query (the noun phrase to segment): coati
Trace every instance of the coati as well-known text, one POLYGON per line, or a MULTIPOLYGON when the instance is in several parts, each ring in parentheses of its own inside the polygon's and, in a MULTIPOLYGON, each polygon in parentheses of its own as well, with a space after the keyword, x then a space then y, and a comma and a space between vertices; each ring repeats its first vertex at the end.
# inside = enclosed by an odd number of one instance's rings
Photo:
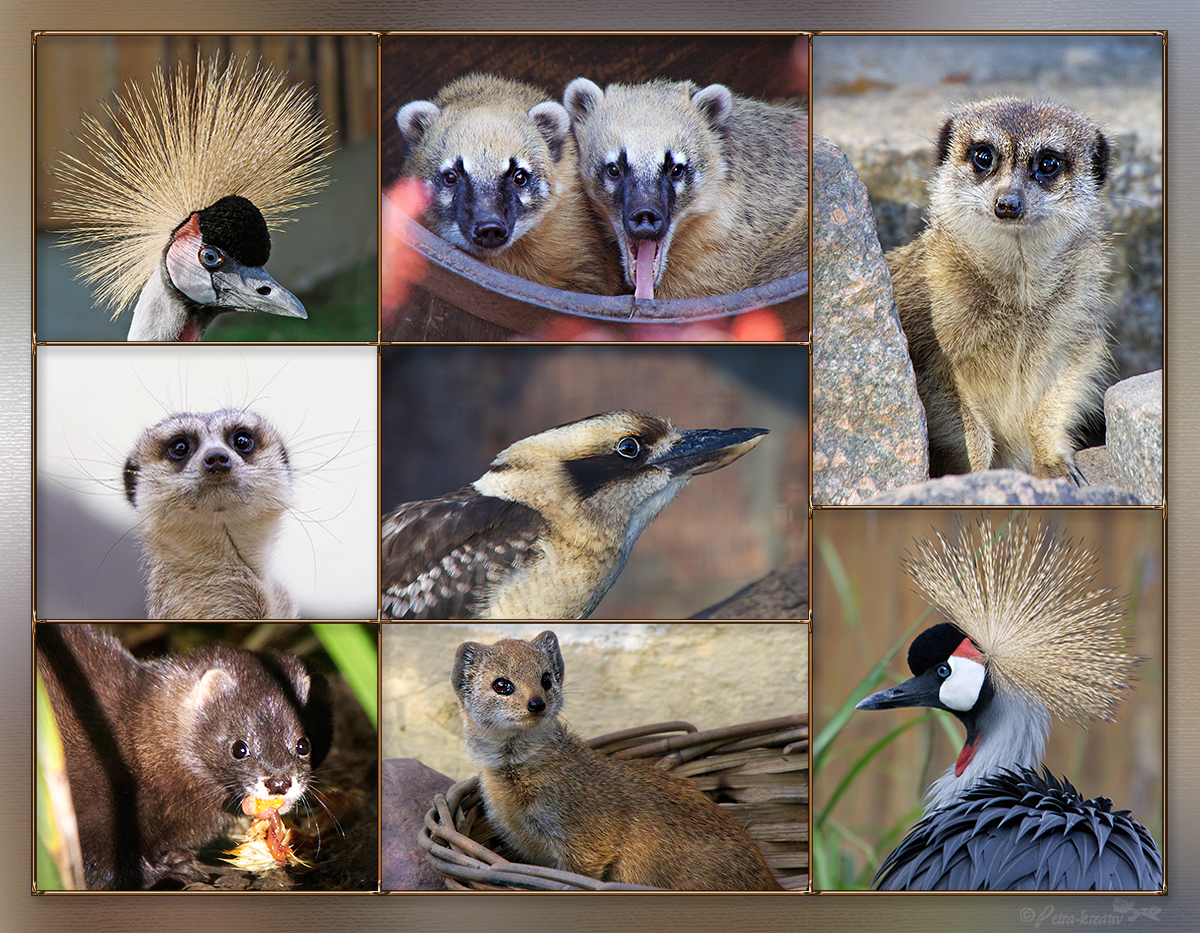
POLYGON ((402 136, 402 173, 422 179, 431 201, 422 218, 423 225, 447 241, 499 270, 551 287, 598 294, 616 294, 621 272, 604 244, 578 183, 577 153, 565 110, 529 84, 484 74, 469 74, 447 84, 432 101, 416 100, 399 108, 396 117, 402 136))
POLYGON ((547 630, 529 641, 504 639, 490 646, 468 641, 458 648, 450 677, 459 705, 467 749, 479 770, 486 816, 518 859, 606 881, 681 890, 780 890, 762 855, 743 828, 692 783, 656 768, 640 766, 604 756, 586 747, 558 718, 563 706, 564 665, 556 634, 547 630))
POLYGON ((147 609, 149 618, 219 620, 288 619, 296 617, 293 599, 272 571, 271 555, 282 517, 292 504, 293 475, 286 447, 278 431, 253 411, 224 408, 212 413, 174 413, 144 432, 124 464, 123 481, 127 499, 137 512, 147 580, 147 609))
POLYGON ((1073 462, 1073 431, 1100 395, 1102 376, 1109 362, 1105 341, 1104 287, 1110 261, 1103 192, 1109 165, 1109 145, 1098 125, 1084 115, 1052 103, 999 98, 958 107, 944 122, 938 138, 927 228, 912 242, 885 256, 927 419, 932 476, 1011 466, 1040 476, 1083 480, 1073 462))
POLYGON ((563 99, 579 149, 579 164, 584 190, 615 235, 626 282, 640 298, 695 298, 737 291, 808 270, 808 129, 806 112, 793 105, 773 105, 736 95, 719 83, 700 88, 690 82, 659 80, 637 85, 610 84, 604 91, 584 77, 567 84, 563 99))
POLYGON ((139 662, 115 636, 86 624, 38 624, 35 635, 37 669, 45 684, 63 742, 67 773, 78 823, 88 889, 144 889, 164 880, 191 881, 205 877, 192 863, 192 852, 218 834, 247 798, 283 797, 282 814, 294 809, 310 787, 311 771, 321 763, 332 739, 332 710, 327 681, 298 658, 271 651, 254 653, 219 642, 184 655, 139 662))

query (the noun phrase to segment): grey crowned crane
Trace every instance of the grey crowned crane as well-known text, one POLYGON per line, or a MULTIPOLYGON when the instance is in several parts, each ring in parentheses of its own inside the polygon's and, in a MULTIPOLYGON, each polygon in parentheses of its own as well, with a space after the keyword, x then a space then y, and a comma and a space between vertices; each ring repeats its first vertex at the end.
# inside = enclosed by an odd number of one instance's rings
POLYGON ((286 82, 286 76, 237 58, 222 66, 216 56, 208 61, 198 58, 193 77, 182 61, 172 76, 157 68, 147 93, 132 81, 99 116, 83 115, 79 155, 64 154, 54 168, 62 193, 53 206, 56 217, 72 225, 65 243, 85 246, 71 261, 100 304, 110 306, 114 318, 134 304, 129 341, 200 340, 211 321, 224 310, 259 311, 305 319, 305 307, 263 269, 271 249, 270 229, 278 229, 288 213, 327 181, 323 162, 331 137, 307 90, 286 82))
POLYGON ((883 863, 874 880, 881 890, 1159 890, 1163 882, 1161 852, 1148 831, 1105 797, 1084 799, 1070 783, 1039 770, 1052 715, 1065 720, 1112 719, 1116 704, 1129 689, 1135 658, 1125 654, 1124 607, 1111 589, 1092 589, 1092 553, 1047 530, 1018 525, 996 539, 987 522, 978 523, 976 535, 964 525, 957 540, 921 541, 904 568, 924 592, 953 622, 939 623, 919 634, 908 651, 912 679, 864 698, 856 707, 867 710, 922 706, 950 711, 966 726, 966 740, 956 762, 930 787, 924 816, 883 863))

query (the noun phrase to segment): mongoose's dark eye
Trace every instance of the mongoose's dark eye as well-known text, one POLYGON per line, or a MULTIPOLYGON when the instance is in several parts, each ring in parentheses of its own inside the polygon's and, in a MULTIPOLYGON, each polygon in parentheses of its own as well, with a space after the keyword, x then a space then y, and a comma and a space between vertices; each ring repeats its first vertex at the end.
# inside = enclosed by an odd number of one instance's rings
POLYGON ((306 757, 310 754, 311 748, 310 741, 305 737, 301 737, 297 742, 295 748, 295 753, 301 757, 306 757))
POLYGON ((454 169, 449 169, 442 172, 441 177, 442 183, 448 186, 452 186, 456 184, 458 179, 458 174, 454 169))
POLYGON ((541 680, 541 685, 543 689, 548 690, 552 688, 553 684, 553 679, 549 673, 543 673, 541 680))
POLYGON ((529 173, 522 169, 518 169, 513 172, 512 179, 514 184, 518 187, 524 187, 529 181, 529 173))
POLYGON ((677 180, 683 176, 687 165, 680 163, 672 164, 669 170, 669 175, 672 180, 677 180))
POLYGON ((605 171, 608 177, 615 179, 621 177, 621 168, 616 162, 608 162, 605 167, 605 171))
POLYGON ((640 444, 636 438, 631 436, 627 436, 620 439, 616 446, 616 450, 619 455, 625 458, 632 459, 636 458, 640 452, 641 448, 640 444))
POLYGON ((224 261, 225 257, 221 250, 210 246, 204 246, 199 251, 198 256, 199 260, 203 266, 209 269, 214 269, 220 266, 224 261))
POLYGON ((515 688, 511 682, 505 678, 498 678, 493 682, 492 687, 497 694, 504 695, 508 695, 512 694, 515 688))
POLYGON ((939 678, 944 679, 948 678, 952 672, 950 666, 946 663, 942 663, 937 668, 936 673, 939 678))
POLYGON ((186 458, 191 452, 191 446, 187 438, 183 436, 177 436, 168 441, 166 448, 167 455, 174 460, 180 461, 186 458))
POLYGON ((1041 177, 1050 178, 1058 174, 1063 169, 1063 159, 1056 153, 1047 151, 1039 154, 1034 161, 1033 170, 1035 174, 1041 177))
POLYGON ((972 151, 971 156, 972 161, 976 168, 982 171, 987 171, 991 169, 994 161, 994 153, 991 147, 986 145, 979 145, 972 151))
POLYGON ((249 753, 249 749, 246 743, 241 740, 236 740, 231 747, 231 754, 234 759, 240 760, 246 758, 249 753))

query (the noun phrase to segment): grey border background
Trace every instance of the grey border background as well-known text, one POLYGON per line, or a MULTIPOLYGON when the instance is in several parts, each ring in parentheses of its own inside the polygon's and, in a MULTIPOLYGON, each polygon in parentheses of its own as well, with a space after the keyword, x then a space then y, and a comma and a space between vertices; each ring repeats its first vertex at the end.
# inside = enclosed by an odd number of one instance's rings
POLYGON ((5 534, 0 542, 0 707, 2 711, 0 775, 10 840, 0 851, 0 930, 238 929, 303 931, 528 929, 597 930, 825 930, 833 927, 901 933, 949 929, 1030 930, 1081 922, 1081 915, 1116 917, 1156 931, 1195 929, 1200 921, 1200 688, 1189 673, 1200 668, 1200 560, 1197 458, 1200 396, 1200 328, 1195 309, 1200 281, 1200 83, 1200 8, 1192 0, 1158 3, 1139 0, 1016 0, 1001 7, 978 0, 919 0, 903 5, 877 0, 709 0, 653 6, 622 0, 596 5, 576 0, 511 4, 465 0, 455 5, 369 0, 350 8, 308 0, 270 0, 254 6, 222 0, 167 9, 158 3, 118 0, 103 5, 75 0, 6 0, 0 11, 0 154, 0 207, 5 221, 0 231, 0 512, 5 534), (31 784, 31 456, 31 30, 39 29, 118 31, 425 29, 472 28, 608 30, 618 26, 648 30, 909 30, 1022 28, 1168 30, 1167 132, 1169 177, 1174 181, 1169 226, 1168 370, 1169 468, 1175 503, 1168 529, 1168 812, 1167 867, 1170 896, 1132 898, 1133 908, 1158 910, 1157 921, 1114 913, 1114 898, 1103 896, 760 896, 730 895, 628 896, 332 896, 289 899, 176 896, 30 896, 31 784))

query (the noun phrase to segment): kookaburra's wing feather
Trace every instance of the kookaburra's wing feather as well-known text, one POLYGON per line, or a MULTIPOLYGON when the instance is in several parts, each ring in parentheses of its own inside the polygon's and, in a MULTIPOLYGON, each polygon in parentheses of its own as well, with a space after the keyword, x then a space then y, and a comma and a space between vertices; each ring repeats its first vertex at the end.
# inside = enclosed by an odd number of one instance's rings
POLYGON ((404 503, 383 519, 382 548, 383 617, 394 619, 436 619, 469 618, 485 603, 489 585, 517 571, 539 555, 538 543, 548 524, 539 512, 519 502, 481 495, 470 485, 443 498, 404 503))
POLYGON ((79 153, 64 153, 54 167, 61 193, 53 205, 53 216, 72 225, 66 241, 86 247, 71 260, 99 300, 113 309, 114 317, 134 302, 155 271, 173 232, 196 213, 233 194, 256 205, 271 229, 280 229, 287 215, 327 181, 323 160, 330 148, 331 132, 315 108, 313 92, 287 81, 286 75, 241 58, 222 64, 216 55, 208 61, 198 57, 193 70, 181 62, 172 74, 158 67, 147 90, 132 82, 97 114, 83 114, 79 153))

